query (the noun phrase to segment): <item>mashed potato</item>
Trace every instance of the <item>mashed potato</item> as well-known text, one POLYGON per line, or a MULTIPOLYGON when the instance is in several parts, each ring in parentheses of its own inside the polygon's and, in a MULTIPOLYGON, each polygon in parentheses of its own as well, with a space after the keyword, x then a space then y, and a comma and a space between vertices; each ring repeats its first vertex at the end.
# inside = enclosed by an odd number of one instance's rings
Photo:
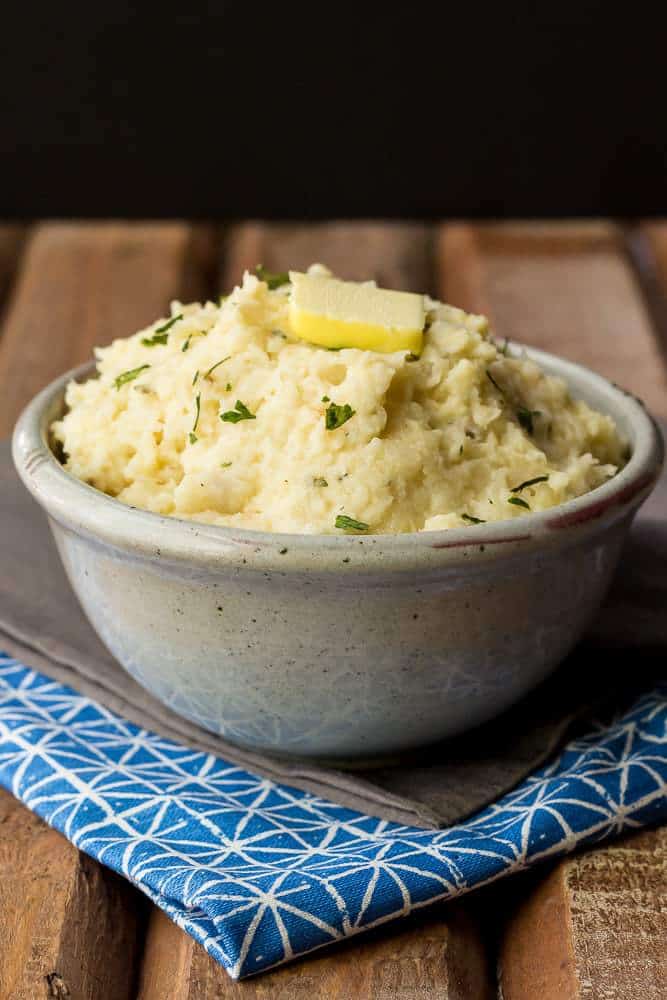
POLYGON ((75 476, 128 504, 154 512, 216 524, 276 532, 333 533, 348 529, 391 533, 450 528, 525 516, 583 494, 615 475, 625 448, 610 418, 571 398, 563 381, 546 375, 515 348, 501 350, 490 337, 486 319, 427 298, 427 330, 421 357, 350 349, 332 351, 291 338, 288 316, 289 284, 272 290, 254 275, 246 274, 242 285, 220 304, 172 304, 172 317, 97 352, 99 378, 67 387, 67 413, 52 429, 65 452, 67 469, 75 476))

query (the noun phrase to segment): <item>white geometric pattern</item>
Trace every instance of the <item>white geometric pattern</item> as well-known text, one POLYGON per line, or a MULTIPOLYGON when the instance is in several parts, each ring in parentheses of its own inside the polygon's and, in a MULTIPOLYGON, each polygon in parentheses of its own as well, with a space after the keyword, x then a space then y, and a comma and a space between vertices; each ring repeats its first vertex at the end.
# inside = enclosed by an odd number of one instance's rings
POLYGON ((448 830, 428 831, 389 823, 253 775, 214 756, 187 748, 140 729, 93 702, 0 653, 0 782, 83 850, 133 881, 236 977, 247 976, 430 903, 459 894, 551 856, 667 818, 667 688, 645 696, 615 724, 569 744, 559 758, 477 816, 448 830))

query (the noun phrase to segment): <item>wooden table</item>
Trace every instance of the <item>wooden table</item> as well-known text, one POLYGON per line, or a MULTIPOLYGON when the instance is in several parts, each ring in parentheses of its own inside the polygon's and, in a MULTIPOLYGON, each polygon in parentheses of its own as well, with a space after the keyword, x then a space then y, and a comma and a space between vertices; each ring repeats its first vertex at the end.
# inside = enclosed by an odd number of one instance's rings
MULTIPOLYGON (((649 1000, 667 997, 667 830, 645 832, 505 882, 245 983, 236 985, 199 947, 129 885, 82 854, 5 793, 0 793, 0 999, 53 997, 97 1000, 239 998, 378 1000, 423 998, 531 1000, 649 1000)), ((569 223, 441 224, 326 223, 311 226, 247 224, 229 226, 185 223, 48 223, 0 226, 0 303, 4 312, 0 340, 0 433, 8 435, 21 407, 46 381, 89 356, 93 346, 127 334, 163 313, 171 297, 198 298, 227 288, 258 262, 276 270, 322 260, 347 278, 376 277, 382 285, 428 291, 465 308, 489 313, 499 334, 552 350, 594 367, 643 397, 656 414, 667 417, 667 223, 573 222, 569 223)))

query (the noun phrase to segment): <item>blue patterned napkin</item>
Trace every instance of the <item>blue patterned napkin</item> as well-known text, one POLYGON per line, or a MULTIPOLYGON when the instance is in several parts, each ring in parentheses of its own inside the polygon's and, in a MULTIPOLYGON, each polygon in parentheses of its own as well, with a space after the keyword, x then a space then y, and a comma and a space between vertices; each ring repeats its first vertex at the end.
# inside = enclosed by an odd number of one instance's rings
POLYGON ((433 902, 449 898, 548 858, 667 818, 667 685, 644 696, 619 720, 567 745, 561 755, 496 803, 460 825, 437 831, 401 826, 347 809, 308 793, 254 775, 211 754, 193 750, 143 730, 78 693, 0 653, 0 783, 79 847, 133 882, 237 978, 247 976, 433 902))

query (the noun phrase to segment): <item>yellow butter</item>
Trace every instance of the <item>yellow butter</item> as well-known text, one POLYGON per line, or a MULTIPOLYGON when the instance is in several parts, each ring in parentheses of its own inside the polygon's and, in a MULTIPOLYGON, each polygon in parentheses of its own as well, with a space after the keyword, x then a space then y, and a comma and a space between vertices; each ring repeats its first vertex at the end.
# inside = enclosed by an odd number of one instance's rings
POLYGON ((290 323, 293 334, 303 340, 329 348, 355 348, 386 353, 404 350, 419 354, 422 347, 425 318, 424 297, 417 294, 376 288, 372 285, 344 281, 319 275, 290 272, 291 289, 290 308, 290 323))

